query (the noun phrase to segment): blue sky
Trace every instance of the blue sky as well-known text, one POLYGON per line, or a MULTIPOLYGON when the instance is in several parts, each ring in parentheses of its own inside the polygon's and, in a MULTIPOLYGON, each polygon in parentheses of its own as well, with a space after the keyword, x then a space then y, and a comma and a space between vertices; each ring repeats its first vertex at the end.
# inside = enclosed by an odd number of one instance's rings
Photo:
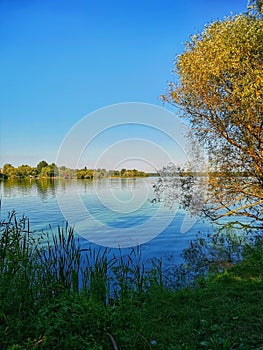
MULTIPOLYGON (((143 102, 162 106, 159 96, 165 91, 166 82, 173 79, 172 70, 175 56, 183 52, 185 43, 191 35, 202 31, 204 25, 228 15, 244 12, 246 8, 246 1, 234 0, 189 0, 184 2, 172 0, 107 0, 96 1, 92 0, 57 1, 53 0, 1 0, 0 7, 1 52, 0 57, 1 72, 0 93, 1 118, 0 123, 0 166, 8 162, 14 165, 25 164, 35 165, 42 159, 52 162, 56 160, 57 151, 64 137, 75 124, 86 115, 100 108, 113 104, 127 102, 143 102)), ((111 144, 110 133, 105 132, 108 140, 96 144, 97 155, 103 152, 104 144, 111 144)), ((122 128, 117 128, 112 131, 113 141, 122 128)), ((158 136, 154 132, 149 136, 158 144, 158 136)), ((160 136, 161 147, 167 142, 160 136)), ((107 160, 107 167, 115 166, 107 160)), ((132 136, 136 138, 136 133, 133 128, 132 136)), ((123 153, 129 145, 123 145, 123 153)), ((88 165, 92 167, 96 157, 88 165)), ((139 138, 142 130, 138 128, 139 138)), ((67 166, 71 164, 69 158, 67 166)))

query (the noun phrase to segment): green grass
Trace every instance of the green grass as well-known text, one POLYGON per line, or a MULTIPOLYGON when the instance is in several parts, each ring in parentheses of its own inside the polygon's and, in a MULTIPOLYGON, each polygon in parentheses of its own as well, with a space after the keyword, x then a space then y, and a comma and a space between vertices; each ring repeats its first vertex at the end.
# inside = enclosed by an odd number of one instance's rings
POLYGON ((0 298, 0 349, 91 349, 114 349, 112 339, 114 339, 119 349, 127 350, 160 349, 176 350, 201 349, 247 349, 263 349, 263 257, 262 240, 258 240, 256 245, 245 247, 243 261, 219 273, 215 273, 199 279, 195 287, 176 290, 167 286, 161 260, 154 260, 147 268, 141 261, 140 250, 132 250, 129 256, 114 256, 107 250, 94 250, 82 251, 78 241, 69 227, 58 228, 58 232, 43 237, 39 240, 33 239, 26 219, 17 220, 13 212, 7 220, 0 223, 0 298))

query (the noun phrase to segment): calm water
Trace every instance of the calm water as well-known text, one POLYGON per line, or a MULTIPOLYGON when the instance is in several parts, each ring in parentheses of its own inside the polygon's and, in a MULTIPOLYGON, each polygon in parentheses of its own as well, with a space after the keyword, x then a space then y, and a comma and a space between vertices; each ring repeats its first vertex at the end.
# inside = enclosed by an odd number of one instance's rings
POLYGON ((171 210, 160 204, 154 204, 150 201, 153 197, 153 185, 156 180, 155 178, 129 179, 117 179, 87 180, 50 180, 46 179, 36 180, 10 180, 0 181, 2 204, 1 218, 6 217, 7 213, 14 209, 19 216, 23 214, 30 218, 31 229, 38 231, 49 230, 49 224, 55 230, 57 226, 65 224, 66 220, 75 227, 80 236, 82 246, 88 246, 99 247, 100 245, 114 247, 127 247, 142 243, 142 253, 145 258, 173 256, 176 262, 180 262, 180 254, 184 248, 188 246, 188 242, 200 231, 204 233, 212 232, 213 228, 209 223, 205 223, 199 219, 194 221, 178 208, 171 210))

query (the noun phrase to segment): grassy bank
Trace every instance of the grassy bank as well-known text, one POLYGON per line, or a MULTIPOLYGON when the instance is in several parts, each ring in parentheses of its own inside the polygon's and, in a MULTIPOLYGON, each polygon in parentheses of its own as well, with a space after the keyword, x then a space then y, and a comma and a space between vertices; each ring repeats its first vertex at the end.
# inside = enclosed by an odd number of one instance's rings
POLYGON ((262 271, 263 263, 262 240, 254 246, 245 248, 244 260, 222 272, 200 279, 195 287, 178 290, 168 288, 160 260, 155 260, 146 268, 140 260, 140 252, 132 250, 129 256, 112 256, 107 250, 93 251, 95 250, 82 251, 71 229, 67 227, 49 236, 44 235, 38 239, 32 237, 26 219, 18 220, 12 214, 7 220, 1 222, 0 248, 0 295, 1 299, 0 314, 0 349, 115 349, 151 349, 165 349, 174 350, 185 349, 263 349, 263 288, 262 271))

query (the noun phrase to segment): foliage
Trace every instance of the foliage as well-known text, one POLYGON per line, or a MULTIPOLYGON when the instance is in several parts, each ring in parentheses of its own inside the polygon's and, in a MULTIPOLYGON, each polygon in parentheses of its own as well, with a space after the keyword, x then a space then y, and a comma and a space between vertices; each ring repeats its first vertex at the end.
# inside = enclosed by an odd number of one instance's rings
POLYGON ((36 167, 32 167, 26 164, 15 167, 14 166, 10 164, 6 164, 3 166, 2 173, 3 174, 8 178, 21 178, 32 177, 30 178, 39 177, 54 177, 58 175, 58 171, 57 166, 53 163, 49 165, 46 161, 40 161, 36 167))
POLYGON ((139 171, 136 169, 130 170, 122 169, 121 173, 122 173, 121 177, 146 177, 147 175, 147 174, 141 171, 139 171), (124 170, 126 171, 123 171, 124 170))
POLYGON ((37 169, 39 174, 41 174, 43 168, 48 167, 48 163, 45 161, 44 160, 40 161, 37 165, 37 169))
POLYGON ((108 177, 108 173, 106 169, 88 169, 85 167, 84 169, 78 170, 76 175, 78 179, 87 179, 104 178, 108 177))
POLYGON ((18 166, 15 170, 15 175, 18 177, 28 177, 32 176, 32 177, 37 175, 37 170, 36 168, 32 168, 28 165, 20 165, 22 166, 18 166))
POLYGON ((202 207, 206 192, 206 174, 200 173, 199 174, 190 167, 188 168, 184 168, 171 163, 159 171, 159 178, 153 186, 154 188, 154 197, 152 200, 153 203, 164 201, 165 205, 172 209, 179 204, 183 208, 187 208, 192 214, 197 216, 201 214, 202 207))
POLYGON ((12 165, 8 163, 9 164, 6 164, 4 165, 2 170, 3 174, 7 176, 8 177, 13 175, 14 173, 14 169, 15 169, 13 165, 12 167, 12 165))
POLYGON ((204 212, 216 221, 226 215, 233 218, 242 216, 248 219, 247 223, 252 227, 263 228, 263 107, 263 67, 262 63, 263 41, 263 20, 257 16, 241 15, 235 17, 215 22, 206 27, 202 34, 193 36, 188 44, 185 52, 177 57, 175 70, 179 78, 179 83, 170 83, 168 93, 163 98, 181 108, 182 116, 189 119, 193 136, 198 140, 207 152, 209 161, 208 197, 205 203, 204 212))
POLYGON ((9 164, 5 164, 3 167, 2 173, 8 178, 17 177, 21 177, 19 178, 25 177, 36 176, 37 174, 37 169, 35 168, 33 168, 28 165, 21 165, 16 168, 13 165, 9 164))
POLYGON ((248 3, 248 14, 253 17, 260 18, 262 18, 263 10, 263 1, 261 0, 250 0, 248 3))
MULTIPOLYGON (((12 212, 7 220, 2 220, 0 224, 0 292, 1 296, 0 315, 0 346, 2 350, 9 349, 113 349, 113 340, 121 349, 168 349, 172 350, 199 349, 243 349, 247 350, 263 346, 262 330, 263 322, 261 311, 263 286, 262 273, 263 264, 262 237, 257 238, 256 244, 245 246, 245 260, 220 274, 211 275, 207 280, 200 279, 194 289, 187 288, 179 291, 166 287, 166 279, 161 261, 152 261, 147 268, 142 262, 139 248, 133 250, 126 257, 121 254, 111 255, 108 250, 81 249, 77 238, 69 227, 59 228, 57 233, 53 232, 38 237, 35 232, 33 238, 28 222, 24 217, 19 221, 12 212)), ((219 235, 216 244, 223 246, 219 235)), ((196 251, 190 247, 194 257, 196 251)), ((191 259, 187 259, 186 263, 191 264, 191 259)), ((207 244, 199 242, 202 247, 207 244)))
POLYGON ((58 168, 59 172, 59 176, 64 178, 69 179, 76 177, 77 170, 68 168, 64 166, 62 166, 58 168))
POLYGON ((121 171, 115 170, 111 170, 107 171, 106 169, 88 169, 85 167, 84 169, 78 170, 76 175, 78 179, 93 179, 97 178, 116 177, 121 177, 125 178, 132 177, 146 177, 147 175, 146 173, 142 171, 138 171, 137 169, 130 170, 122 169, 121 171))
POLYGON ((64 166, 58 167, 55 163, 49 164, 45 161, 42 161, 38 163, 37 167, 32 167, 28 165, 22 165, 15 167, 10 164, 5 164, 3 167, 2 172, 0 172, 0 177, 7 178, 21 178, 32 177, 53 178, 59 176, 66 178, 89 179, 95 179, 110 177, 144 177, 149 176, 144 172, 136 169, 130 170, 123 169, 120 171, 116 170, 96 169, 87 169, 87 167, 78 170, 67 168, 64 166))

